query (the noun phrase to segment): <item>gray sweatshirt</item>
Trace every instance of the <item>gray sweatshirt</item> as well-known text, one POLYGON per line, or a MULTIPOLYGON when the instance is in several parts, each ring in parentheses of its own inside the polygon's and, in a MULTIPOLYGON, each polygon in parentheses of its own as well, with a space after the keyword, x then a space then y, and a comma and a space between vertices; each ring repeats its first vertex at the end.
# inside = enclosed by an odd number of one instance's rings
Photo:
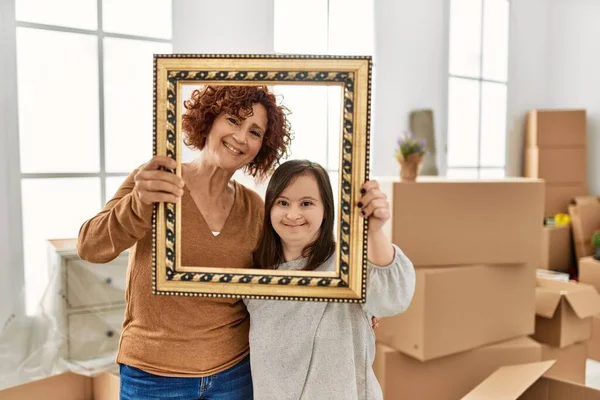
MULTIPOLYGON (((382 317, 391 316, 405 311, 411 302, 415 288, 415 272, 411 261, 395 246, 395 258, 389 266, 379 267, 368 263, 367 298, 365 304, 262 300, 244 299, 251 317, 250 338, 250 356, 255 400, 383 400, 381 388, 372 369, 375 353, 375 340, 371 320, 371 316, 382 317)), ((302 268, 306 262, 306 258, 280 264, 279 270, 293 270, 302 268)), ((315 270, 320 271, 335 271, 335 259, 332 257, 315 270)))

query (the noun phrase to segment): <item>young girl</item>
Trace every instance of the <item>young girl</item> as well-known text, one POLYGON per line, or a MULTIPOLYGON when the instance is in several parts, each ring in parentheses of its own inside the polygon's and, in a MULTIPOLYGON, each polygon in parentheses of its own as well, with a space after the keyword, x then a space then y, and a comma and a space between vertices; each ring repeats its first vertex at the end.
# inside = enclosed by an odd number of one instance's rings
MULTIPOLYGON (((367 300, 365 304, 259 300, 245 300, 250 316, 250 355, 255 400, 320 399, 360 400, 383 399, 381 389, 372 369, 375 352, 375 340, 371 323, 371 316, 384 317, 403 312, 409 305, 415 289, 415 271, 409 259, 385 237, 381 227, 390 217, 389 205, 377 182, 369 181, 362 187, 363 196, 357 204, 363 216, 369 219, 367 300)), ((262 236, 254 253, 254 265, 264 269, 334 271, 335 267, 334 219, 335 215, 333 195, 328 175, 320 165, 306 160, 293 160, 282 164, 272 176, 266 192, 264 226, 262 236)))

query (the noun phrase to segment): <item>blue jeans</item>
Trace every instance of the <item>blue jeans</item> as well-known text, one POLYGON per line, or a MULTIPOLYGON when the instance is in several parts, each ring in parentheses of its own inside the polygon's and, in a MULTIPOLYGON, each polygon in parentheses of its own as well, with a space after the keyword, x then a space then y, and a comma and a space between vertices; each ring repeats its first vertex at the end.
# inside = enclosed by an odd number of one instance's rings
POLYGON ((207 377, 197 378, 164 377, 151 374, 136 368, 120 364, 120 400, 170 399, 185 400, 253 400, 253 394, 249 355, 229 369, 207 377))

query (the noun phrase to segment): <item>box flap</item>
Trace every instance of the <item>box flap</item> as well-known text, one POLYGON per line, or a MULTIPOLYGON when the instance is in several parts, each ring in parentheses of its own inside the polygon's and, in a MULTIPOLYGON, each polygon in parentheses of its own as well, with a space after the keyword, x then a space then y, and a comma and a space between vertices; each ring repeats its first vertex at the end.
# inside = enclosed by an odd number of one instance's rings
POLYGON ((570 290, 563 294, 568 302, 570 304, 578 318, 582 319, 585 318, 600 314, 600 294, 596 291, 595 287, 587 284, 580 283, 576 285, 577 290, 570 290))
POLYGON ((553 359, 548 361, 508 366, 499 368, 480 384, 461 399, 463 400, 516 400, 521 395, 547 371, 555 362, 553 359))
POLYGON ((594 254, 595 250, 591 242, 594 232, 600 228, 600 198, 591 196, 581 196, 575 198, 573 202, 569 207, 569 213, 571 217, 572 225, 573 240, 575 244, 575 253, 577 260, 594 254))
POLYGON ((577 205, 594 204, 600 204, 600 197, 590 196, 576 196, 573 201, 573 203, 577 205))
POLYGON ((44 399, 77 400, 92 399, 92 383, 91 378, 71 372, 61 374, 52 376, 13 387, 0 391, 0 400, 23 400, 44 399))
POLYGON ((553 290, 552 288, 542 287, 537 286, 536 289, 536 315, 541 316, 547 318, 552 318, 561 299, 561 295, 559 291, 553 290))
POLYGON ((120 387, 120 380, 118 376, 114 374, 110 373, 103 373, 94 377, 93 378, 92 382, 93 400, 115 400, 119 399, 120 387))

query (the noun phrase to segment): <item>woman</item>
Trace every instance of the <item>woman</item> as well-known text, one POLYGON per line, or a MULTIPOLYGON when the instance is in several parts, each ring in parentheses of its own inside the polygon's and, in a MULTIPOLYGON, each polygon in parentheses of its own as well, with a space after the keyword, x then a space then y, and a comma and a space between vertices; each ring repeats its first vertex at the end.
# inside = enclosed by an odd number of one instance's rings
MULTIPOLYGON (((388 240, 381 228, 390 216, 389 205, 377 182, 369 181, 362 187, 363 196, 357 204, 364 218, 368 218, 368 265, 367 297, 365 304, 255 300, 245 300, 251 318, 250 341, 255 400, 315 399, 366 400, 382 399, 382 393, 372 369, 375 352, 375 341, 371 326, 371 317, 375 315, 383 317, 403 312, 408 306, 415 291, 415 272, 412 264, 399 248, 388 240)), ((269 269, 329 271, 335 270, 334 214, 333 194, 327 173, 320 165, 305 160, 294 160, 282 164, 274 173, 267 188, 263 233, 254 255, 255 266, 269 269)))
POLYGON ((199 156, 194 162, 182 165, 182 179, 161 169, 177 167, 175 161, 166 157, 154 157, 146 164, 132 172, 100 213, 82 225, 78 240, 78 253, 82 259, 98 263, 108 262, 131 247, 127 279, 126 297, 127 303, 117 359, 121 369, 121 400, 138 399, 252 399, 252 386, 248 352, 249 317, 242 300, 177 296, 156 296, 152 294, 152 235, 151 222, 154 202, 182 202, 182 264, 187 265, 199 264, 214 267, 252 268, 252 254, 261 232, 264 204, 259 195, 232 180, 233 174, 241 168, 260 179, 268 176, 287 151, 290 139, 289 125, 284 108, 277 105, 274 95, 265 87, 251 86, 208 86, 193 94, 185 104, 183 123, 186 144, 200 151, 199 156))

